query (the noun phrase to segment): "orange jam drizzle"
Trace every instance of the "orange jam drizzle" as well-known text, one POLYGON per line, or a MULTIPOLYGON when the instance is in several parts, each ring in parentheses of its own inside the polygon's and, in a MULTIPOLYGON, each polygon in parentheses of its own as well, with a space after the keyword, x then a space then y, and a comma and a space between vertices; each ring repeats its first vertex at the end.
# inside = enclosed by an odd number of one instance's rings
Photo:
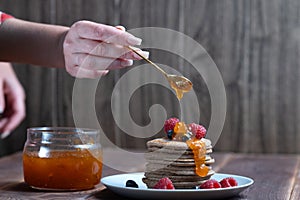
POLYGON ((195 166, 196 166, 195 169, 196 174, 201 177, 205 177, 208 173, 210 169, 205 164, 206 146, 204 142, 195 138, 186 141, 186 142, 190 149, 191 148, 194 154, 195 166))
POLYGON ((187 131, 187 127, 185 123, 183 122, 177 122, 174 128, 175 137, 174 135, 173 140, 181 141, 183 136, 185 135, 187 131))
POLYGON ((175 82, 169 82, 172 89, 173 88, 175 90, 176 94, 176 96, 178 99, 179 100, 184 96, 182 95, 186 92, 188 92, 192 89, 192 85, 189 85, 187 88, 183 89, 178 88, 178 87, 175 82))
POLYGON ((62 189, 74 189, 72 190, 90 189, 94 187, 94 185, 98 184, 100 180, 102 171, 102 152, 99 152, 99 157, 95 158, 88 150, 78 150, 80 151, 68 152, 51 152, 49 158, 42 158, 37 155, 24 153, 23 158, 24 176, 25 182, 32 186, 39 188, 62 189))

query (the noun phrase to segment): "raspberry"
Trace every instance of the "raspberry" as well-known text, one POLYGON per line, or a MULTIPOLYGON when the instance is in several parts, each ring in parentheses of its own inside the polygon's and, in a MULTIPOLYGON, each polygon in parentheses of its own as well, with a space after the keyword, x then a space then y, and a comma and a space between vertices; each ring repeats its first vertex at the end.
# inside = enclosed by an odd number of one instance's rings
POLYGON ((211 179, 206 181, 200 185, 200 189, 210 189, 217 188, 221 188, 221 184, 217 181, 215 179, 211 179))
POLYGON ((174 188, 172 181, 167 177, 163 177, 165 178, 160 179, 153 188, 156 189, 175 189, 175 186, 174 188))
POLYGON ((179 123, 179 119, 177 118, 169 118, 169 119, 165 121, 164 125, 164 129, 165 133, 168 133, 169 130, 172 130, 173 131, 175 126, 178 121, 179 123))
POLYGON ((201 138, 205 137, 206 133, 206 129, 201 125, 194 123, 192 123, 188 125, 190 131, 194 134, 197 139, 201 139, 201 138))
POLYGON ((222 188, 237 186, 238 184, 236 180, 232 177, 229 177, 222 179, 220 182, 222 188))

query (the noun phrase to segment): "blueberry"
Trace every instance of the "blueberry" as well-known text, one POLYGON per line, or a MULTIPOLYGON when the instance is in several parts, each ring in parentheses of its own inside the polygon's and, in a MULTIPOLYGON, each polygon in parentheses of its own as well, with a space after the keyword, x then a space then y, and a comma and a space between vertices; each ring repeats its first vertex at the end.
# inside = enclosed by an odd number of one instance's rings
POLYGON ((167 133, 168 139, 170 139, 170 141, 173 137, 172 138, 173 134, 173 130, 168 130, 167 133))
POLYGON ((126 183, 126 187, 129 187, 138 188, 138 186, 136 182, 132 180, 128 180, 126 183))

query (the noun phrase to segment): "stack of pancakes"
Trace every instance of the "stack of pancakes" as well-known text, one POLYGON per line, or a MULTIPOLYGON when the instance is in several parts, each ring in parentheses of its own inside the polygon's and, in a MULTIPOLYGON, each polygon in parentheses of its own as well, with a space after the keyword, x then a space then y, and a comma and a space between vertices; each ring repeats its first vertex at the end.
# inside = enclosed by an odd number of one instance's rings
POLYGON ((170 140, 162 138, 158 138, 147 142, 148 153, 145 154, 146 161, 145 172, 145 176, 142 181, 147 184, 148 188, 153 188, 156 183, 163 177, 168 177, 172 181, 175 188, 178 189, 183 189, 194 188, 202 183, 206 180, 210 178, 214 173, 210 166, 215 160, 208 155, 212 152, 212 148, 211 141, 204 138, 200 139, 205 143, 206 148, 205 163, 210 169, 207 175, 203 177, 198 176, 195 172, 195 168, 194 155, 193 151, 189 148, 186 142, 170 140))

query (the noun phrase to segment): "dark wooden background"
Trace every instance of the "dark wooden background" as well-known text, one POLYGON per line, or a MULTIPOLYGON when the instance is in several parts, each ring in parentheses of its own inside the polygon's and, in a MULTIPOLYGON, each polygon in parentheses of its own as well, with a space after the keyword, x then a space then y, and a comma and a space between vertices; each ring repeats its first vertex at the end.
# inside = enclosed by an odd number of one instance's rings
MULTIPOLYGON (((86 19, 112 25, 122 24, 129 29, 150 26, 168 28, 179 31, 193 38, 205 48, 213 59, 221 73, 226 88, 227 102, 227 114, 223 131, 214 151, 254 152, 273 153, 300 153, 300 66, 299 62, 300 22, 300 1, 296 0, 164 0, 45 0, 0 0, 0 9, 22 19, 38 22, 64 25, 69 26, 77 20, 86 19)), ((22 149, 25 138, 26 128, 34 126, 73 126, 72 105, 72 91, 74 80, 62 69, 55 69, 43 68, 21 64, 14 64, 15 69, 26 91, 27 97, 27 117, 20 127, 9 137, 0 142, 2 155, 22 149)), ((121 147, 138 148, 145 148, 145 139, 136 139, 127 135, 120 130, 116 126, 112 117, 110 101, 112 90, 116 82, 127 70, 121 70, 109 73, 102 81, 96 96, 96 108, 101 125, 110 139, 121 147)), ((138 124, 144 125, 149 123, 148 110, 153 103, 160 103, 166 108, 168 116, 178 115, 178 103, 172 92, 156 86, 145 86, 135 93, 131 110, 131 114, 138 124)), ((201 122, 208 126, 211 114, 211 104, 207 88, 201 78, 190 76, 192 81, 198 79, 194 88, 200 101, 201 115, 201 122)), ((152 59, 157 62, 171 66, 187 65, 184 74, 192 74, 187 63, 176 56, 158 50, 150 49, 152 59)), ((136 66, 143 62, 136 62, 136 66)))

